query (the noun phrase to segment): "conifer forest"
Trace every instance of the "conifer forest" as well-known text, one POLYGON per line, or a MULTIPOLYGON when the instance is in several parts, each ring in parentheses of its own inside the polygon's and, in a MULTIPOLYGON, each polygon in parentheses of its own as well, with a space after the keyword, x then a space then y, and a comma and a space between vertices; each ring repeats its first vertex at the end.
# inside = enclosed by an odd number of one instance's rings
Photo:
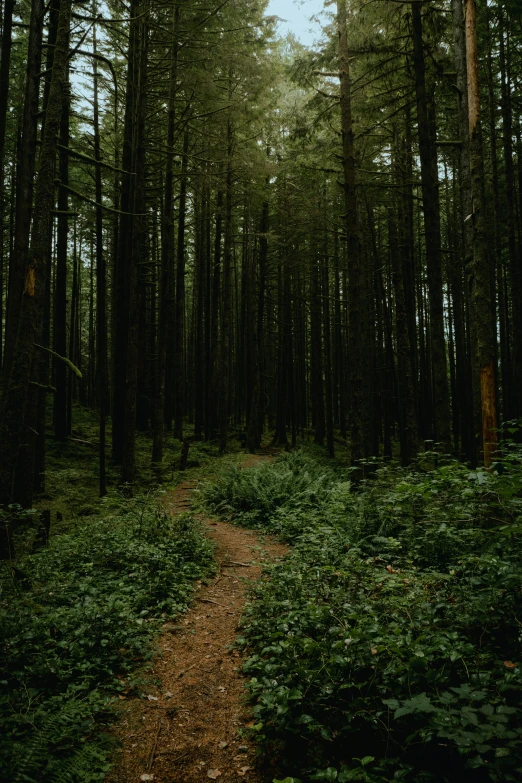
POLYGON ((317 37, 310 46, 282 28, 266 0, 0 0, 0 781, 7 783, 197 783, 311 783, 317 781, 384 783, 503 783, 522 776, 522 0, 313 0, 317 37))

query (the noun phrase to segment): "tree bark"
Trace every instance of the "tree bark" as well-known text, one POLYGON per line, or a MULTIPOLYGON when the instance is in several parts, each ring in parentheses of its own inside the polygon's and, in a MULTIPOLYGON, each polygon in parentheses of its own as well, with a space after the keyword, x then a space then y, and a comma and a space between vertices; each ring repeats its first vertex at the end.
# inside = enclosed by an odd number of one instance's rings
MULTIPOLYGON (((108 400, 107 375, 107 330, 106 307, 106 267, 103 243, 103 209, 97 205, 95 219, 96 245, 96 313, 97 369, 99 416, 99 496, 104 497, 107 491, 106 482, 106 413, 108 400)), ((97 161, 101 161, 99 117, 98 82, 98 64, 95 56, 93 61, 94 81, 93 112, 94 138, 94 156, 97 161)), ((101 166, 97 165, 95 169, 95 200, 98 205, 102 205, 102 189, 101 166)), ((96 25, 93 29, 93 52, 97 54, 96 25)), ((93 16, 96 16, 96 5, 93 1, 93 16)))
POLYGON ((369 358, 365 350, 365 340, 361 338, 361 333, 366 336, 367 326, 366 278, 358 225, 355 159, 351 99, 351 88, 349 54, 347 35, 346 0, 337 0, 337 18, 339 46, 339 68, 343 174, 344 172, 345 214, 349 260, 348 298, 349 324, 348 347, 350 371, 350 416, 351 462, 354 467, 368 454, 369 418, 369 399, 365 398, 364 390, 369 374, 369 358))
POLYGON ((161 228, 161 262, 159 290, 158 326, 155 399, 153 418, 153 438, 152 463, 161 463, 163 456, 165 420, 165 397, 167 362, 167 347, 169 328, 169 296, 171 288, 172 260, 174 247, 173 210, 173 171, 175 116, 175 104, 177 88, 178 32, 180 9, 176 4, 172 20, 172 52, 171 56, 169 94, 167 114, 167 143, 163 210, 161 228))
POLYGON ((434 124, 428 110, 428 100, 426 86, 426 71, 423 47, 421 4, 414 1, 411 5, 412 13, 413 43, 413 61, 414 65, 421 172, 427 271, 428 279, 432 365, 433 369, 434 429, 435 440, 446 450, 451 449, 451 423, 444 326, 441 248, 440 211, 438 185, 437 160, 434 124))
POLYGON ((11 369, 15 347, 24 283, 29 245, 37 137, 37 122, 41 61, 41 50, 44 15, 44 0, 32 0, 28 39, 28 47, 20 153, 17 174, 16 199, 14 222, 14 239, 9 268, 8 293, 6 310, 3 376, 3 389, 5 394, 11 369))
POLYGON ((174 334, 175 346, 175 378, 174 401, 174 425, 173 434, 176 439, 183 440, 183 422, 185 389, 184 352, 185 308, 185 237, 187 185, 189 132, 186 130, 184 134, 181 173, 178 221, 176 283, 175 326, 174 334))
POLYGON ((49 269, 49 229, 54 196, 54 171, 68 56, 68 43, 71 13, 71 0, 61 1, 45 127, 42 143, 41 162, 35 189, 35 205, 30 248, 27 261, 24 289, 16 343, 8 385, 5 393, 0 432, 0 504, 10 503, 18 452, 21 440, 27 394, 36 339, 41 332, 44 314, 46 280, 49 269))
POLYGON ((475 0, 466 0, 465 22, 466 26, 466 48, 469 121, 469 139, 473 210, 473 280, 472 291, 476 338, 476 349, 475 360, 480 378, 483 453, 485 467, 490 466, 498 447, 496 393, 496 339, 494 314, 492 310, 491 281, 491 273, 487 250, 483 148, 480 118, 480 99, 478 77, 478 63, 476 25, 476 9, 475 0))

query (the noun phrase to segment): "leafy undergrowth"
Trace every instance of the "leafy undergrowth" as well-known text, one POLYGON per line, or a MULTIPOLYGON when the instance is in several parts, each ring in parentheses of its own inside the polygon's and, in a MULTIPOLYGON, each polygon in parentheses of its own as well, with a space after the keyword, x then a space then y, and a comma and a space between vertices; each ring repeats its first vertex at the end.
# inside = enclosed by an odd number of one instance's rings
MULTIPOLYGON (((51 513, 51 533, 67 532, 74 528, 78 521, 103 512, 98 497, 98 435, 99 425, 96 413, 79 405, 73 405, 73 435, 64 442, 48 437, 46 459, 45 494, 34 499, 37 510, 49 509, 51 513)), ((160 484, 174 486, 185 479, 211 475, 216 471, 216 465, 233 464, 238 460, 239 442, 231 440, 228 454, 224 457, 218 456, 218 443, 191 442, 186 472, 179 472, 181 441, 173 437, 171 432, 166 433, 164 456, 161 466, 151 467, 152 442, 149 433, 138 432, 136 439, 136 489, 145 491, 160 484)), ((120 483, 121 467, 107 459, 107 485, 113 494, 120 483)), ((107 421, 107 454, 110 454, 111 422, 107 421)), ((187 429, 186 434, 190 436, 191 432, 187 429)))
POLYGON ((3 562, 0 574, 0 780, 15 783, 38 781, 84 783, 103 779, 112 745, 104 729, 111 718, 110 703, 122 694, 140 688, 140 678, 133 672, 153 655, 151 641, 160 623, 184 610, 191 598, 194 581, 206 574, 212 562, 212 549, 189 514, 171 519, 161 509, 156 496, 124 500, 106 499, 104 517, 90 517, 69 533, 53 537, 48 548, 18 558, 14 568, 3 562))
POLYGON ((251 652, 246 664, 256 719, 253 731, 271 752, 281 753, 290 772, 305 780, 438 782, 520 781, 522 774, 521 632, 522 566, 522 475, 520 450, 511 445, 500 474, 471 470, 450 459, 436 467, 419 464, 409 471, 385 466, 355 494, 346 476, 298 452, 241 472, 232 470, 204 491, 206 505, 239 524, 254 525, 295 544, 286 562, 272 567, 271 579, 260 584, 245 618, 241 641, 251 652))

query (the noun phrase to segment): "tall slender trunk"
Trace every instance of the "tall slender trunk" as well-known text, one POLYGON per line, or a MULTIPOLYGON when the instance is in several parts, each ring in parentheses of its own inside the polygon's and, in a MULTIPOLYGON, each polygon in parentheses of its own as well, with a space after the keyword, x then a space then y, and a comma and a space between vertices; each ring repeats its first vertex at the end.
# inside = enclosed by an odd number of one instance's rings
MULTIPOLYGON (((107 332, 106 309, 106 267, 103 243, 103 217, 101 205, 96 207, 95 226, 96 238, 95 242, 96 252, 96 310, 97 372, 99 416, 99 496, 103 497, 106 493, 106 436, 107 384, 107 332)), ((99 101, 98 97, 99 81, 97 60, 95 56, 93 61, 94 79, 93 112, 94 138, 94 156, 97 161, 101 161, 99 118, 99 101)), ((95 199, 98 206, 102 204, 102 189, 101 166, 95 165, 95 199)), ((96 24, 93 29, 93 51, 95 55, 97 50, 96 24)), ((96 0, 93 1, 93 16, 96 16, 96 0)))
POLYGON ((122 170, 120 194, 120 222, 118 230, 118 244, 115 255, 115 266, 113 276, 113 340, 112 349, 113 371, 112 420, 112 453, 114 461, 119 465, 123 461, 127 380, 127 352, 129 327, 131 323, 129 309, 129 294, 132 289, 131 276, 135 282, 135 264, 133 258, 133 233, 136 229, 133 215, 135 204, 136 176, 136 145, 135 130, 138 105, 142 16, 140 0, 132 0, 130 7, 130 19, 124 121, 121 163, 122 170))
POLYGON ((177 86, 178 30, 180 11, 178 4, 173 11, 172 28, 172 49, 170 69, 169 97, 167 115, 167 143, 163 210, 161 228, 161 261, 159 291, 158 325, 155 402, 154 407, 152 463, 161 463, 163 455, 165 420, 165 395, 167 364, 167 347, 169 328, 169 296, 171 287, 172 261, 174 247, 173 210, 173 171, 175 116, 175 105, 177 86))
MULTIPOLYGON (((460 223, 462 238, 464 273, 469 292, 473 284, 473 228, 470 216, 473 210, 470 157, 469 118, 466 49, 464 18, 462 0, 452 0, 454 42, 456 77, 458 97, 458 116, 460 145, 459 166, 460 198, 460 223)), ((475 365, 472 365, 472 378, 465 381, 468 386, 470 382, 474 393, 461 408, 461 414, 466 421, 466 430, 473 434, 473 438, 467 438, 467 457, 475 464, 480 448, 481 435, 480 412, 480 381, 475 365)), ((472 316, 471 321, 472 332, 470 338, 474 354, 477 349, 477 336, 475 326, 476 319, 472 316)), ((457 375, 462 376, 462 369, 459 365, 457 375)), ((461 392, 462 377, 460 376, 458 385, 461 392)), ((470 296, 470 307, 474 306, 473 300, 470 296)), ((454 291, 458 297, 460 292, 454 291)))
POLYGON ((4 159, 7 115, 9 91, 9 83, 12 42, 12 23, 15 0, 5 0, 3 9, 2 28, 2 34, 0 44, 0 168, 0 371, 2 367, 3 339, 3 327, 4 315, 3 311, 4 293, 4 271, 5 219, 7 203, 4 184, 4 159))
POLYGON ((324 261, 322 270, 323 306, 323 328, 325 367, 325 396, 326 400, 325 409, 326 437, 327 448, 329 456, 333 458, 335 456, 334 443, 333 406, 332 373, 331 329, 330 310, 330 285, 328 263, 328 259, 327 236, 325 236, 325 250, 324 261))
POLYGON ((437 157, 435 143, 435 128, 428 106, 422 25, 421 4, 413 1, 412 5, 413 53, 421 172, 428 283, 432 365, 433 369, 434 429, 435 440, 445 449, 451 448, 451 423, 445 340, 441 251, 440 213, 438 186, 437 157))
POLYGON ((143 1, 136 21, 138 25, 135 38, 136 76, 134 103, 135 109, 134 121, 129 129, 132 134, 132 170, 135 174, 130 190, 131 223, 128 236, 123 238, 122 246, 128 248, 125 298, 128 316, 128 326, 126 339, 125 396, 121 483, 128 485, 129 490, 135 478, 135 450, 138 354, 138 317, 139 297, 138 284, 139 266, 143 248, 145 225, 144 209, 145 169, 145 124, 147 104, 148 48, 148 0, 143 1))
MULTIPOLYGON (((66 188, 69 180, 69 160, 67 152, 60 148, 59 159, 59 172, 60 185, 58 191, 58 220, 56 265, 54 297, 54 317, 53 326, 54 350, 61 356, 66 356, 67 350, 66 338, 67 328, 67 275, 68 233, 69 223, 67 214, 69 207, 68 192, 66 188)), ((58 440, 65 440, 67 436, 67 366, 62 360, 54 359, 53 364, 55 392, 54 397, 54 409, 53 414, 55 435, 58 440)), ((68 88, 64 92, 60 131, 60 144, 65 147, 69 147, 69 128, 70 94, 68 88)))
POLYGON ((466 24, 466 49, 469 108, 469 138, 471 177, 473 204, 473 284, 472 291, 476 336, 476 352, 473 363, 477 368, 480 378, 483 454, 486 467, 490 466, 498 445, 496 393, 496 334, 494 314, 492 310, 491 281, 491 273, 487 250, 484 171, 482 134, 480 120, 480 99, 478 77, 478 63, 476 25, 476 9, 475 0, 466 0, 465 20, 466 24))
POLYGON ((38 113, 42 39, 44 15, 44 0, 32 0, 28 39, 28 47, 21 141, 17 176, 16 201, 14 220, 14 238, 9 267, 7 307, 6 307, 3 376, 3 390, 5 395, 11 369, 15 347, 20 309, 22 301, 29 244, 37 138, 37 117, 38 113))
POLYGON ((187 186, 188 156, 189 134, 187 129, 184 134, 182 158, 178 221, 176 281, 175 328, 174 332, 175 346, 175 381, 176 385, 174 391, 174 425, 173 434, 176 439, 183 440, 183 422, 185 389, 184 356, 185 306, 185 237, 187 186))
POLYGON ((209 364, 208 368, 209 376, 208 403, 206 427, 206 439, 214 439, 217 435, 218 420, 217 419, 218 413, 219 355, 220 323, 219 310, 221 279, 221 258, 223 191, 220 184, 217 194, 214 245, 214 253, 211 288, 210 325, 210 339, 209 364))
MULTIPOLYGON (((247 433, 247 446, 251 453, 260 448, 264 417, 263 374, 263 365, 265 293, 267 272, 268 246, 269 212, 269 202, 267 196, 263 201, 260 225, 259 252, 258 303, 255 324, 255 347, 252 398, 247 433)), ((269 185, 269 178, 265 182, 265 190, 269 185)))
POLYGON ((501 104, 503 135, 503 148, 505 175, 505 208, 510 276, 512 309, 512 370, 513 374, 512 383, 513 393, 511 401, 510 418, 519 418, 522 414, 522 395, 520 391, 522 387, 522 279, 519 254, 517 249, 515 229, 515 198, 513 158, 511 93, 506 59, 504 21, 504 11, 500 6, 498 10, 499 26, 499 57, 501 80, 501 104))
POLYGON ((21 439, 26 401, 35 346, 42 329, 44 314, 46 282, 49 270, 49 229, 54 197, 54 171, 68 56, 68 46, 71 12, 71 0, 61 0, 51 82, 47 107, 45 129, 42 141, 41 161, 35 191, 35 204, 30 249, 27 260, 24 289, 16 342, 8 385, 4 395, 4 402, 0 427, 0 442, 2 446, 0 457, 0 504, 10 502, 18 452, 21 439))
MULTIPOLYGON (((232 157, 234 136, 231 117, 227 124, 227 162, 225 208, 225 218, 223 260, 222 311, 222 323, 221 346, 219 368, 221 376, 219 404, 219 450, 222 454, 226 449, 228 434, 228 425, 230 402, 230 382, 229 373, 230 367, 232 286, 231 282, 232 242, 232 157)), ((229 98, 231 90, 229 86, 229 98)), ((228 80, 231 82, 231 75, 228 80)))
POLYGON ((348 300, 349 322, 349 331, 348 342, 350 373, 350 419, 351 457, 352 465, 357 465, 361 459, 368 456, 369 414, 370 400, 364 395, 364 389, 369 373, 369 358, 366 350, 365 339, 361 339, 361 332, 366 338, 367 326, 366 279, 358 225, 355 159, 351 99, 350 63, 347 34, 346 0, 337 0, 337 19, 339 43, 339 64, 342 152, 346 214, 347 245, 349 256, 348 300))

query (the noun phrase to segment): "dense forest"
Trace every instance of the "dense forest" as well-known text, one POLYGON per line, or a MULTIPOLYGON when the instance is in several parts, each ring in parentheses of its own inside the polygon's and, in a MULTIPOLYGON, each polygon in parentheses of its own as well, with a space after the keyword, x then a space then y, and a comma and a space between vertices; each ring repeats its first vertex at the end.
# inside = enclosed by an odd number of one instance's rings
MULTIPOLYGON (((267 0, 0 0, 0 560, 5 566, 5 595, 19 607, 2 632, 10 696, 48 687, 57 701, 79 674, 50 685, 10 651, 24 624, 40 623, 25 640, 61 625, 24 591, 52 583, 74 549, 66 602, 75 603, 74 580, 84 583, 83 547, 89 560, 109 546, 131 562, 142 545, 147 551, 148 596, 129 588, 129 611, 180 612, 189 601, 190 585, 210 568, 210 548, 192 521, 171 530, 152 491, 212 457, 212 472, 224 471, 200 501, 214 513, 301 543, 261 593, 243 641, 250 651, 262 744, 305 758, 304 779, 386 781, 517 780, 522 772, 517 647, 519 643, 521 455, 522 385, 522 8, 519 0, 329 0, 322 11, 321 34, 312 48, 277 34, 277 17, 266 15, 267 0), (443 624, 467 642, 432 642, 432 680, 421 653, 399 695, 390 680, 403 677, 399 665, 377 670, 382 630, 358 629, 377 636, 356 687, 376 723, 384 720, 371 700, 386 696, 389 750, 373 723, 360 727, 335 689, 345 674, 319 668, 305 690, 307 648, 275 654, 277 616, 295 612, 295 634, 331 633, 307 600, 342 614, 349 596, 361 616, 388 601, 373 565, 382 561, 392 582, 406 568, 416 586, 409 617, 404 596, 393 623, 419 639, 438 623, 419 601, 446 606, 443 624), (54 502, 74 494, 58 470, 80 471, 88 466, 88 503, 121 515, 124 527, 69 527, 48 547, 54 502), (251 479, 227 471, 238 449, 254 454, 265 447, 284 456, 251 479), (491 707, 498 720, 490 735, 458 740, 462 726, 476 727, 491 707), (284 698, 262 679, 260 659, 268 654, 267 673, 280 667, 289 687, 284 698), (366 605, 347 575, 344 588, 328 581, 349 572, 371 585, 366 605), (426 727, 389 729, 390 709, 399 723, 406 716, 431 716, 426 727), (340 739, 349 735, 366 751, 353 767, 340 739), (465 701, 459 730, 438 713, 465 701), (473 555, 482 573, 450 587, 473 555), (277 602, 286 589, 295 596, 286 609, 277 602), (408 746, 431 747, 426 756, 409 754, 408 746), (456 735, 460 762, 446 750, 456 735), (459 589, 469 605, 458 614, 459 589), (291 711, 317 700, 296 718, 291 711), (182 561, 184 577, 170 578, 182 561), (300 674, 292 655, 304 656, 300 674), (158 546, 166 560, 154 566, 158 546)), ((43 762, 28 737, 44 716, 30 706, 36 697, 28 694, 27 719, 5 717, 10 780, 102 780, 108 751, 97 745, 85 757, 101 777, 43 762)), ((131 670, 136 650, 127 637, 114 642, 131 670)), ((107 676, 101 651, 87 688, 107 676)), ((96 600, 101 604, 119 588, 108 580, 96 600)), ((66 714, 64 725, 86 717, 75 701, 77 713, 66 714)), ((332 666, 348 666, 339 651, 332 666)))

